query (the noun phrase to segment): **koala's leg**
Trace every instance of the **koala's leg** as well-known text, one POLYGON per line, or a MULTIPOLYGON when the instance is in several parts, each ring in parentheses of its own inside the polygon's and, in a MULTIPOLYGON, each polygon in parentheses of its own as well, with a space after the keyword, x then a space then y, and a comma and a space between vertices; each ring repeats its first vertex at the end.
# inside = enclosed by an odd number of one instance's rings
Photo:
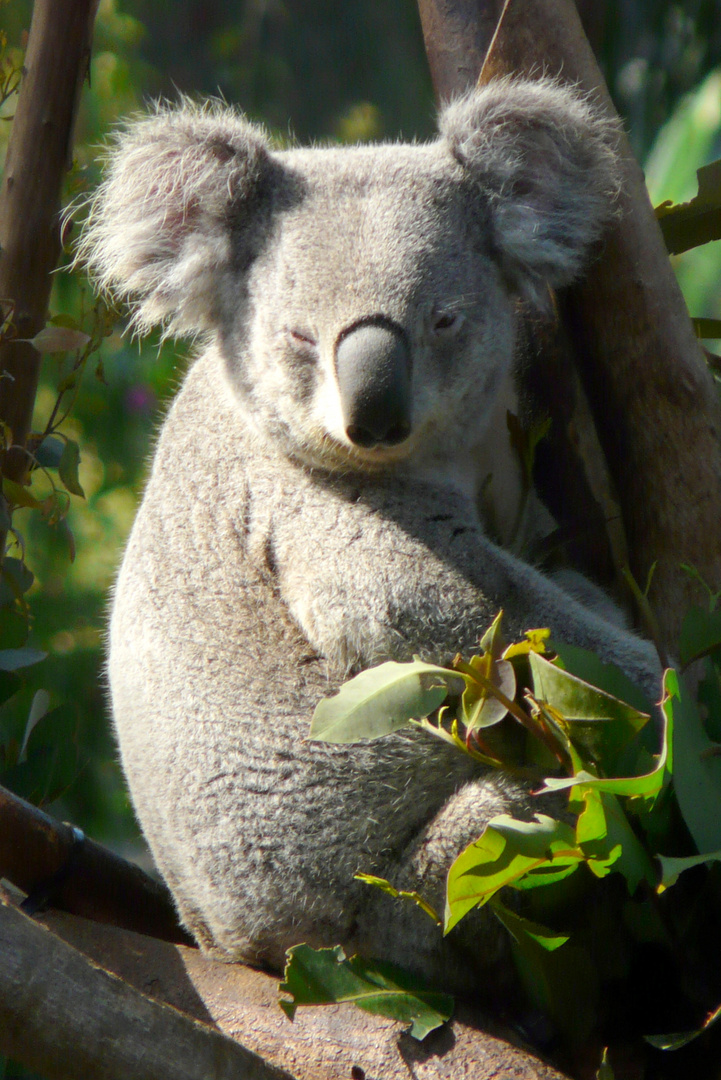
MULTIPOLYGON (((430 917, 411 901, 395 899, 369 886, 367 904, 359 920, 359 947, 365 954, 382 958, 389 956, 406 969, 418 973, 431 986, 449 988, 458 993, 472 992, 475 996, 484 985, 494 1003, 512 996, 515 987, 508 935, 488 908, 472 910, 446 937, 430 917)), ((479 837, 492 817, 505 813, 527 820, 543 808, 543 804, 529 796, 527 790, 498 773, 493 772, 460 788, 397 858, 386 873, 397 889, 418 892, 442 917, 445 905, 447 873, 452 863, 465 847, 479 837)))

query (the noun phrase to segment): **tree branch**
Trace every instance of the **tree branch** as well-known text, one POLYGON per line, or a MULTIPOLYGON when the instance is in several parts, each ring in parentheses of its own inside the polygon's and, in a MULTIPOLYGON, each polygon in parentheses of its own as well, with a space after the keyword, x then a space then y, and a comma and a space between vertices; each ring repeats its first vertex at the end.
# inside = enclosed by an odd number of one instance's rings
MULTIPOLYGON (((59 210, 62 179, 71 162, 72 131, 82 82, 88 70, 92 32, 98 0, 35 0, 22 81, 8 147, 0 198, 0 300, 13 308, 16 337, 30 340, 45 324, 53 272, 60 252, 59 210)), ((11 428, 14 446, 23 448, 29 431, 42 358, 31 345, 20 341, 0 343, 0 420, 11 428)), ((4 455, 3 474, 20 481, 28 468, 22 448, 4 455)))
POLYGON ((151 999, 116 976, 89 962, 87 958, 12 906, 0 900, 0 1051, 39 1071, 48 1080, 75 1080, 79 1077, 106 1080, 208 1080, 292 1080, 290 1074, 271 1065, 226 1036, 172 1008, 151 999))
POLYGON ((58 822, 0 786, 0 878, 5 878, 30 896, 49 901, 52 905, 100 922, 110 923, 169 941, 192 944, 192 939, 179 925, 171 897, 165 886, 151 878, 138 867, 81 834, 70 825, 58 822))

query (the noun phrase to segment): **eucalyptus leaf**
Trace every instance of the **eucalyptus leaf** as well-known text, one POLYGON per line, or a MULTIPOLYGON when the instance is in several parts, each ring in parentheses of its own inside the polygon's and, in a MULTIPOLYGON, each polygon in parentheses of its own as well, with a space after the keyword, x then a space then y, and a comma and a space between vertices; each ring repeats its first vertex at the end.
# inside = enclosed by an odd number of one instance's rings
POLYGON ((576 843, 574 831, 568 824, 537 813, 533 822, 518 821, 505 814, 492 819, 479 839, 468 845, 453 863, 448 873, 444 933, 448 933, 470 910, 487 902, 500 889, 508 885, 529 888, 559 880, 573 872, 587 858, 576 843))
POLYGON ((13 671, 31 666, 46 658, 47 653, 37 649, 29 647, 14 649, 6 649, 0 650, 0 671, 8 672, 13 671))
POLYGON ((281 992, 292 996, 292 1001, 282 1000, 278 1003, 291 1020, 298 1006, 350 1002, 371 1014, 384 1016, 411 1026, 409 1034, 420 1040, 451 1017, 454 1000, 448 995, 427 990, 412 976, 390 965, 367 961, 358 956, 347 959, 341 946, 316 950, 304 943, 288 950, 284 979, 279 988, 281 992))
POLYGON ((523 943, 526 939, 530 939, 547 951, 552 952, 564 945, 569 939, 569 935, 561 934, 528 919, 522 917, 506 908, 497 898, 493 898, 489 903, 495 915, 518 943, 523 943))
POLYGON ((58 473, 67 491, 84 498, 84 491, 80 483, 78 473, 80 461, 80 452, 78 444, 73 439, 67 439, 61 458, 58 464, 58 473))
POLYGON ((721 645, 721 607, 711 611, 706 607, 693 607, 685 615, 679 639, 679 661, 684 668, 694 660, 711 652, 721 645))
POLYGON ((688 869, 716 861, 721 861, 721 850, 707 854, 682 858, 661 856, 657 857, 661 865, 661 881, 659 887, 659 892, 669 888, 675 884, 681 874, 688 869))
POLYGON ((407 725, 410 720, 426 717, 442 704, 450 690, 459 690, 463 679, 450 670, 415 660, 408 663, 387 662, 377 667, 364 671, 344 685, 335 696, 322 700, 315 709, 310 730, 310 739, 334 743, 351 743, 383 737, 407 725))
POLYGON ((577 676, 553 664, 537 653, 531 651, 529 658, 533 680, 534 696, 547 702, 566 719, 595 721, 612 720, 622 720, 628 722, 637 731, 647 722, 648 716, 622 700, 591 685, 577 676))
POLYGON ((55 436, 46 436, 36 449, 34 455, 39 465, 45 468, 57 468, 62 458, 65 448, 65 441, 55 436))
POLYGON ((674 672, 668 671, 665 684, 666 694, 661 708, 673 721, 673 768, 674 788, 681 813, 700 854, 714 852, 721 848, 721 746, 708 738, 697 709, 688 689, 674 672))
POLYGON ((709 1027, 718 1022, 721 1017, 721 1005, 707 1017, 703 1025, 697 1029, 681 1033, 661 1035, 645 1036, 645 1041, 657 1049, 666 1050, 677 1050, 688 1044, 707 1031, 709 1027))

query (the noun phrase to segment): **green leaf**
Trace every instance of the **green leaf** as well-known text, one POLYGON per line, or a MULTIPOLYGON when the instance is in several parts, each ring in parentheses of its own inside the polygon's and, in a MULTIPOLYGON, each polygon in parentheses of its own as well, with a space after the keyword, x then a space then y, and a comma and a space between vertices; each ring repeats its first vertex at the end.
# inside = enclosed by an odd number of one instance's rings
POLYGON ((664 711, 673 721, 673 772, 674 788, 681 813, 700 854, 714 852, 721 848, 721 746, 711 741, 706 734, 696 706, 687 688, 674 672, 668 672, 666 682, 667 696, 662 704, 664 711))
POLYGON ((84 498, 84 491, 79 481, 78 472, 80 461, 80 452, 78 444, 73 440, 67 438, 61 459, 58 464, 58 473, 66 489, 71 493, 84 498))
POLYGON ((587 951, 571 942, 564 941, 563 937, 519 917, 502 907, 495 898, 492 902, 493 910, 511 933, 513 954, 520 978, 529 997, 536 1007, 553 1020, 570 1041, 577 1045, 587 1038, 597 1019, 598 977, 587 951))
POLYGON ((595 1080, 615 1080, 615 1073, 608 1059, 608 1049, 606 1046, 603 1050, 602 1059, 596 1074, 595 1080))
POLYGON ((496 916, 509 932, 516 942, 523 943, 526 939, 530 939, 542 948, 549 952, 555 951, 569 940, 569 935, 560 934, 546 927, 520 916, 506 908, 497 898, 493 898, 489 903, 496 916))
POLYGON ((25 644, 29 633, 28 620, 24 613, 10 608, 0 609, 0 651, 8 649, 19 649, 25 644))
POLYGON ((25 760, 0 773, 0 782, 22 797, 37 805, 44 805, 57 799, 68 789, 78 776, 79 766, 78 739, 78 719, 76 706, 66 703, 47 713, 39 719, 28 735, 25 760))
POLYGON ((90 336, 79 330, 56 325, 54 326, 47 326, 31 339, 18 339, 29 342, 39 353, 54 353, 72 351, 83 348, 90 340, 90 336))
POLYGON ((20 506, 35 509, 42 509, 42 503, 32 495, 24 486, 6 478, 2 478, 2 488, 3 494, 9 503, 14 506, 20 506))
POLYGON ((693 607, 687 612, 683 622, 679 640, 679 660, 683 669, 696 659, 709 653, 721 645, 721 608, 711 611, 707 608, 701 607, 693 607))
MULTIPOLYGON (((508 711, 505 704, 495 696, 490 688, 468 677, 462 697, 463 716, 467 729, 471 732, 497 724, 506 716, 508 711)), ((494 660, 492 654, 489 650, 482 656, 472 656, 466 668, 476 671, 503 694, 510 702, 514 699, 516 691, 516 678, 514 669, 511 663, 505 660, 494 660)))
POLYGON ((591 651, 554 640, 551 647, 556 651, 562 662, 565 669, 585 682, 630 705, 641 714, 652 714, 654 704, 648 700, 642 690, 616 665, 601 661, 597 655, 591 651))
POLYGON ((707 1029, 721 1019, 721 1005, 711 1013, 701 1027, 695 1030, 681 1033, 662 1035, 644 1036, 646 1042, 658 1049, 665 1050, 676 1050, 686 1045, 708 1030, 707 1029))
POLYGON ((566 719, 595 721, 612 720, 621 720, 629 723, 636 733, 650 718, 624 701, 593 686, 576 676, 551 663, 538 653, 530 652, 529 659, 533 680, 534 696, 548 703, 566 719))
POLYGON ((22 685, 22 681, 20 677, 13 673, 0 670, 0 705, 8 700, 19 690, 22 685))
POLYGON ((377 888, 396 899, 408 900, 414 903, 438 925, 443 922, 433 907, 425 901, 419 893, 415 891, 398 890, 386 879, 363 873, 356 873, 355 879, 377 888))
POLYGON ((574 802, 580 798, 585 806, 576 825, 576 840, 588 858, 589 869, 597 877, 604 877, 611 871, 621 873, 626 879, 629 893, 633 894, 643 879, 653 886, 656 881, 656 873, 650 857, 633 830, 618 799, 612 794, 582 785, 573 790, 572 797, 574 802))
POLYGON ((2 575, 3 593, 0 602, 4 605, 11 600, 19 598, 30 589, 34 581, 34 576, 22 560, 7 556, 2 562, 2 575), (4 592, 7 586, 9 596, 4 592))
POLYGON ((411 1024, 410 1034, 420 1040, 451 1017, 454 1001, 449 995, 429 991, 421 987, 415 978, 390 965, 367 961, 358 956, 347 959, 342 947, 315 950, 304 943, 288 950, 284 980, 278 989, 292 997, 292 1001, 280 1000, 280 1006, 291 1020, 298 1006, 351 1002, 369 1013, 385 1016, 405 1024, 411 1024))
POLYGON ((335 696, 321 701, 315 710, 310 730, 310 739, 335 743, 352 743, 380 738, 405 726, 410 720, 426 717, 442 704, 450 690, 458 689, 462 678, 450 670, 415 660, 408 663, 388 662, 363 672, 345 684, 335 696))
POLYGON ((46 652, 29 647, 15 649, 8 649, 0 650, 0 671, 9 672, 28 667, 40 662, 47 656, 46 652))
POLYGON ((697 337, 703 339, 716 339, 721 338, 721 319, 697 317, 691 320, 697 337))
POLYGON ((470 910, 485 903, 500 889, 507 885, 528 888, 557 881, 573 872, 586 857, 576 843, 574 831, 569 825, 538 813, 533 822, 520 822, 505 814, 493 818, 480 838, 469 845, 452 864, 448 875, 444 933, 448 933, 470 910))
POLYGON ((659 887, 659 892, 674 885, 682 872, 696 866, 710 863, 716 861, 721 861, 721 850, 707 854, 682 858, 658 856, 658 860, 661 864, 661 881, 659 887))

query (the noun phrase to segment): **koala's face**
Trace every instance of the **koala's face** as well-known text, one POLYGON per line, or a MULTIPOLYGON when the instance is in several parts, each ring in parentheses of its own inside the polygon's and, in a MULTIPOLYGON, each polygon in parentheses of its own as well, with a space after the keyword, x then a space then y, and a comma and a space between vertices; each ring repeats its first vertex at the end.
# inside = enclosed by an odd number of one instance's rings
POLYGON ((535 302, 575 277, 610 213, 617 186, 615 131, 586 101, 555 82, 499 82, 459 99, 441 114, 441 138, 430 144, 273 151, 260 130, 231 111, 219 108, 162 110, 123 134, 95 203, 81 251, 101 284, 136 300, 136 323, 141 327, 164 321, 169 330, 203 332, 215 336, 240 407, 255 428, 295 457, 319 466, 371 470, 471 450, 482 436, 513 357, 513 309, 519 294, 535 302))
POLYGON ((375 469, 443 448, 450 455, 456 446, 472 444, 482 430, 513 353, 513 303, 490 249, 488 222, 468 176, 443 142, 432 145, 294 151, 277 156, 282 167, 271 210, 269 238, 248 272, 246 303, 234 307, 232 290, 223 317, 222 346, 232 380, 255 423, 281 440, 289 451, 315 464, 375 469))

